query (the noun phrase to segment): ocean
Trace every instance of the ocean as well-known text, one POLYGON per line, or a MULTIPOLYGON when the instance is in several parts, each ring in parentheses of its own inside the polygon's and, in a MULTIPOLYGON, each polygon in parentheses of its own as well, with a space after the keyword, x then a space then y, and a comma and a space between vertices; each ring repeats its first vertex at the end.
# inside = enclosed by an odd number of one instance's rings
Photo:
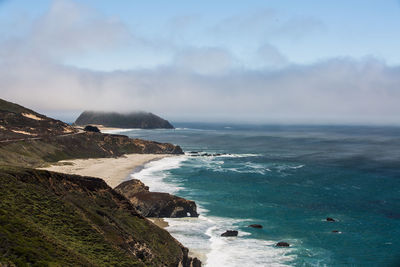
POLYGON ((400 266, 400 127, 314 126, 270 126, 215 124, 175 123, 176 130, 132 130, 122 133, 132 137, 179 144, 185 152, 185 156, 171 157, 149 163, 141 170, 133 175, 149 186, 151 191, 168 192, 197 202, 200 218, 167 219, 169 226, 167 230, 184 245, 202 257, 204 266, 400 266), (239 230, 238 237, 220 237, 227 230, 239 230), (291 243, 289 248, 279 248, 274 245, 280 241, 291 243), (262 224, 262 229, 249 228, 249 224, 262 224), (326 221, 327 216, 333 218, 335 222, 326 221))

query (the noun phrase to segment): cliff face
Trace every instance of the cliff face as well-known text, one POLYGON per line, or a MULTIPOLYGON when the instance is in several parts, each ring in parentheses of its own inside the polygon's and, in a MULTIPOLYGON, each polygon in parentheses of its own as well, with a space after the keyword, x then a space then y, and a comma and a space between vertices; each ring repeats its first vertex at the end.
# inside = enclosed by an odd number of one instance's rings
POLYGON ((125 114, 113 112, 104 112, 84 111, 77 119, 74 124, 83 126, 88 124, 92 124, 101 125, 108 127, 125 128, 133 128, 154 129, 159 128, 172 129, 174 128, 168 121, 157 116, 151 113, 139 112, 129 113, 125 114))
POLYGON ((200 266, 199 260, 188 258, 188 251, 166 231, 156 226, 140 215, 127 199, 110 188, 101 179, 11 167, 0 167, 0 235, 0 263, 21 265, 88 266, 200 266))
POLYGON ((146 217, 176 218, 179 217, 198 217, 196 205, 194 201, 189 200, 166 193, 154 192, 150 192, 148 187, 144 185, 141 181, 134 179, 122 183, 115 188, 116 191, 125 196, 142 215, 146 217))
POLYGON ((5 140, 12 140, 28 138, 37 138, 60 135, 71 134, 78 132, 75 128, 63 122, 49 118, 41 114, 16 104, 0 99, 0 141, 5 140))

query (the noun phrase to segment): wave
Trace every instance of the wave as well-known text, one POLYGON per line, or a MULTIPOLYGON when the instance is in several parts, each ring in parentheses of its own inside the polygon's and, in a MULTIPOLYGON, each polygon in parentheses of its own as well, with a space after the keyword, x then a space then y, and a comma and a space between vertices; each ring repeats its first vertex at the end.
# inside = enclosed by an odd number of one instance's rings
POLYGON ((187 156, 174 156, 172 157, 167 157, 159 160, 148 162, 150 163, 145 164, 143 169, 138 172, 131 174, 131 178, 135 178, 140 180, 149 187, 150 191, 159 192, 167 192, 173 194, 177 192, 182 189, 178 181, 171 180, 168 183, 163 180, 168 177, 168 171, 175 169, 180 167, 183 161, 187 160, 187 156))
POLYGON ((196 151, 192 152, 185 152, 185 155, 193 157, 201 157, 220 158, 239 158, 254 157, 258 157, 263 155, 261 154, 251 154, 253 153, 237 154, 225 153, 211 152, 196 151))
MULTIPOLYGON (((194 157, 189 156, 187 153, 188 159, 193 167, 200 167, 215 172, 222 172, 226 173, 230 172, 241 173, 245 173, 252 174, 250 173, 265 175, 272 172, 277 173, 281 175, 290 175, 293 171, 304 167, 306 165, 292 165, 277 163, 259 163, 251 161, 244 161, 246 160, 230 162, 229 158, 235 158, 228 156, 229 157, 220 156, 216 157, 208 156, 200 157, 202 156, 194 157)), ((237 155, 243 155, 242 153, 237 155)), ((243 156, 240 157, 244 158, 243 156)))
POLYGON ((296 257, 293 253, 295 249, 291 248, 280 249, 275 247, 276 242, 249 238, 251 233, 238 229, 237 225, 247 221, 250 225, 250 220, 243 220, 219 217, 209 217, 206 215, 200 215, 199 218, 171 218, 165 219, 169 225, 166 229, 178 240, 185 246, 194 251, 193 256, 200 258, 205 266, 209 267, 230 266, 290 266, 290 262, 294 261, 296 257), (239 237, 221 237, 221 233, 229 229, 232 230, 239 230, 239 237))
POLYGON ((104 130, 100 131, 103 133, 112 134, 117 134, 127 132, 134 131, 143 130, 141 129, 136 128, 132 128, 130 129, 120 129, 108 130, 104 130))
MULTIPOLYGON (((291 266, 287 264, 297 257, 293 254, 294 248, 284 249, 280 249, 275 247, 276 242, 251 238, 251 233, 239 229, 239 226, 245 224, 251 224, 251 220, 241 219, 236 219, 212 216, 208 216, 208 210, 203 207, 206 203, 196 202, 200 216, 197 218, 169 218, 165 219, 169 225, 166 229, 178 240, 191 251, 192 255, 202 260, 204 266, 212 267, 219 266, 291 266), (239 236, 231 238, 222 237, 219 235, 228 230, 239 230, 239 236)), ((165 192, 174 194, 183 188, 181 183, 170 175, 170 170, 180 168, 185 161, 193 159, 187 156, 177 156, 164 158, 160 160, 151 162, 145 165, 144 169, 131 175, 140 180, 150 187, 151 191, 165 192)), ((214 161, 215 165, 222 165, 223 161, 214 161)), ((204 164, 204 160, 197 163, 204 164)))

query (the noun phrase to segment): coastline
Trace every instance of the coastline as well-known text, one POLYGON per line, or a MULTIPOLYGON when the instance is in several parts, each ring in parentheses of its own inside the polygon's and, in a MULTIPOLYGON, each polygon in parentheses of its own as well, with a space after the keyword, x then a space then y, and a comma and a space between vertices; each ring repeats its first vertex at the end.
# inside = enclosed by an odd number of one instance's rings
MULTIPOLYGON (((82 159, 62 160, 48 167, 38 169, 40 169, 69 174, 75 174, 85 176, 90 176, 103 179, 110 187, 114 188, 124 181, 131 179, 134 174, 141 176, 141 171, 146 170, 146 164, 154 161, 154 166, 149 165, 150 169, 155 166, 158 167, 157 161, 168 158, 176 157, 178 155, 164 154, 127 154, 117 158, 96 158, 82 159)), ((170 227, 169 218, 155 218, 149 217, 147 219, 157 226, 167 231, 176 238, 168 227, 170 227)), ((207 261, 206 253, 196 250, 196 248, 189 247, 189 257, 196 257, 201 260, 204 265, 207 261)), ((155 175, 153 182, 164 187, 165 183, 160 182, 155 175)), ((144 178, 146 185, 154 185, 144 178)), ((155 190, 166 192, 173 193, 165 187, 166 190, 155 190)), ((168 165, 167 169, 174 166, 169 165, 170 161, 169 159, 166 165, 168 165)), ((140 180, 143 177, 136 177, 140 180)), ((178 239, 177 240, 182 243, 182 240, 178 239)), ((170 222, 175 222, 172 219, 170 222)))
POLYGON ((144 165, 152 161, 159 160, 166 157, 170 157, 175 156, 170 154, 126 154, 117 158, 96 158, 82 159, 62 160, 48 167, 40 168, 39 169, 69 174, 73 174, 96 177, 103 179, 110 187, 114 188, 127 179, 133 173, 137 172, 144 167, 144 165))

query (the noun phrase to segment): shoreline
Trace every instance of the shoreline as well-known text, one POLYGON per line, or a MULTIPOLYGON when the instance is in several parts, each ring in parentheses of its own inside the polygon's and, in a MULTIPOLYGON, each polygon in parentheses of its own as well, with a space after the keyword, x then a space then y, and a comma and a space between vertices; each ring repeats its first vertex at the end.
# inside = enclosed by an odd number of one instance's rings
POLYGON ((144 165, 152 161, 159 160, 168 157, 177 156, 170 154, 126 154, 117 158, 100 158, 78 159, 65 160, 59 161, 49 167, 39 168, 39 169, 69 174, 75 174, 85 176, 90 176, 103 179, 111 188, 114 188, 123 182, 130 178, 130 174, 136 173, 144 168, 144 165))

